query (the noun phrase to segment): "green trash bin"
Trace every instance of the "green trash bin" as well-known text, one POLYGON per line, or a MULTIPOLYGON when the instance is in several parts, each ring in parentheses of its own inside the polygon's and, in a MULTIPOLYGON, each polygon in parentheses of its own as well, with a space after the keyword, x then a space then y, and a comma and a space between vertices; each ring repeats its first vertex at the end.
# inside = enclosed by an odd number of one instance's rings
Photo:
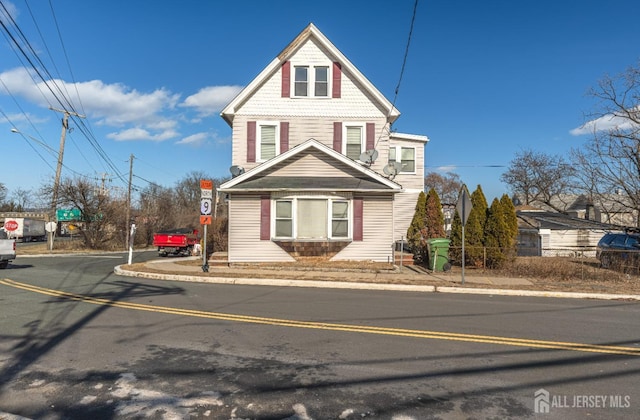
POLYGON ((450 240, 445 238, 435 238, 427 240, 429 260, 429 268, 435 271, 449 271, 451 267, 448 254, 449 252, 450 240))

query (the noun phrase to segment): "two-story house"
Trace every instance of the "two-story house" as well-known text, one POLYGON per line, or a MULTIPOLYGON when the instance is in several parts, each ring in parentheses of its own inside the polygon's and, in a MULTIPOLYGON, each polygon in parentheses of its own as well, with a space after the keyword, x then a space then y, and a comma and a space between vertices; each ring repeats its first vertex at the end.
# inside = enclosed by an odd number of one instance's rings
POLYGON ((232 179, 219 187, 228 199, 229 223, 228 263, 291 261, 307 256, 319 256, 335 260, 352 260, 391 261, 394 242, 404 238, 414 213, 418 195, 424 189, 424 151, 427 136, 395 133, 389 129, 400 113, 342 53, 311 23, 249 84, 221 111, 221 116, 232 128, 232 179))

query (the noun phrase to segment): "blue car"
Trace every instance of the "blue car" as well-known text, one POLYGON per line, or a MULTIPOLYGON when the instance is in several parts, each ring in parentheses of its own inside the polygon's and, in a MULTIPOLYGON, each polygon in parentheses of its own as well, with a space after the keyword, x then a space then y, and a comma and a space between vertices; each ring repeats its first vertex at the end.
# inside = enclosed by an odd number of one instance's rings
POLYGON ((607 268, 638 269, 640 261, 640 231, 628 229, 623 232, 612 232, 605 234, 597 244, 597 249, 596 256, 599 260, 602 267, 607 268))

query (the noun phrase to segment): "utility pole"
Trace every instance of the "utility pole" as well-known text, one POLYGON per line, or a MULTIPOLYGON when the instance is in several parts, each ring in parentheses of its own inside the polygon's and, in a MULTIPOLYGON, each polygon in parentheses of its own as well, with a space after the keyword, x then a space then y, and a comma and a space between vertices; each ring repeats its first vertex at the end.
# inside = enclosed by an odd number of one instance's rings
MULTIPOLYGON (((131 222, 130 217, 131 219, 131 198, 132 184, 133 162, 135 157, 132 153, 130 156, 130 165, 128 185, 127 205, 126 208, 126 222, 125 226, 128 228, 124 231, 128 231, 129 226, 131 222)), ((132 235, 127 234, 126 239, 126 248, 130 248, 130 239, 132 235)), ((136 230, 132 230, 133 233, 136 230)))
MULTIPOLYGON (((50 107, 49 109, 56 112, 60 112, 64 114, 62 121, 62 127, 56 172, 53 189, 51 210, 52 212, 51 221, 56 218, 56 214, 58 197, 58 193, 61 174, 65 142, 69 116, 72 115, 81 118, 85 118, 85 116, 69 111, 57 109, 50 107)), ((50 245, 50 250, 53 250, 53 233, 52 233, 50 245)))

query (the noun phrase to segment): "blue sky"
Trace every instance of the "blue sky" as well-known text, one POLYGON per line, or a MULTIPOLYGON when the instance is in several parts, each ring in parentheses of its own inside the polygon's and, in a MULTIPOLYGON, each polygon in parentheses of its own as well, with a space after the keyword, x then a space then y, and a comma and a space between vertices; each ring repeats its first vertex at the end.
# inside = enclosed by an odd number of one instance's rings
MULTIPOLYGON (((612 2, 584 0, 496 1, 419 0, 405 70, 396 96, 415 0, 330 0, 320 3, 295 0, 251 1, 106 1, 54 0, 46 1, 0 0, 0 19, 15 37, 18 32, 3 12, 6 7, 42 63, 35 66, 45 70, 78 111, 86 115, 83 130, 74 121, 65 146, 63 177, 79 174, 105 180, 110 187, 126 190, 130 155, 134 154, 133 185, 140 189, 152 182, 169 187, 195 170, 217 177, 229 176, 231 128, 219 117, 220 110, 246 85, 309 23, 313 22, 390 101, 402 112, 392 129, 405 133, 426 135, 431 139, 426 148, 427 171, 453 171, 473 190, 480 183, 489 201, 509 190, 498 180, 515 154, 526 149, 563 155, 587 142, 589 136, 575 135, 597 103, 585 93, 607 74, 614 75, 639 62, 637 24, 640 2, 629 0, 612 2)), ((0 26, 0 140, 3 152, 0 180, 11 192, 17 188, 35 191, 55 174, 62 115, 48 109, 60 107, 38 78, 30 76, 28 62, 11 48, 9 35, 0 26), (24 135, 11 133, 13 127, 24 135)))

